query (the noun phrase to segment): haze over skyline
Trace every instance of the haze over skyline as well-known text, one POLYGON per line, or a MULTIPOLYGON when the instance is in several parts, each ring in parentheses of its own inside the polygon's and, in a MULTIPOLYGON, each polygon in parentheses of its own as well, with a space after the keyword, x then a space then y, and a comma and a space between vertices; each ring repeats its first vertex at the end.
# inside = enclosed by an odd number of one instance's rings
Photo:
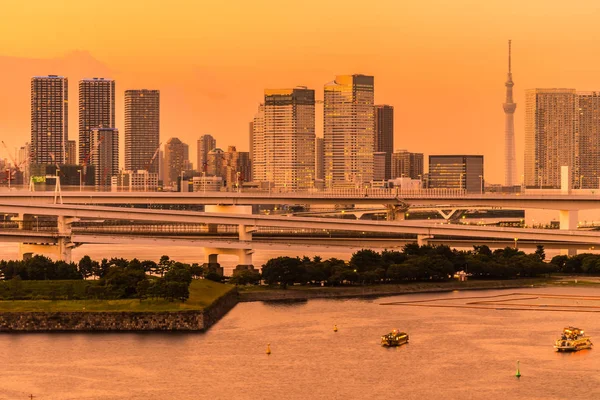
MULTIPOLYGON (((212 133, 221 149, 234 144, 240 150, 248 150, 248 124, 263 99, 264 88, 290 88, 301 84, 315 90, 317 99, 323 99, 323 85, 336 75, 361 73, 375 76, 375 102, 395 107, 395 148, 428 154, 484 154, 486 181, 498 183, 503 181, 504 114, 502 109, 507 68, 506 40, 513 39, 513 72, 515 102, 519 105, 515 114, 516 151, 519 179, 523 171, 524 89, 540 87, 567 87, 585 91, 600 90, 600 77, 595 67, 600 56, 588 49, 600 38, 595 23, 600 14, 600 5, 588 0, 567 5, 558 1, 462 1, 452 4, 442 1, 411 3, 383 0, 370 8, 356 2, 306 0, 302 5, 287 6, 271 1, 233 1, 225 4, 172 1, 167 8, 162 1, 129 1, 79 2, 67 0, 57 3, 34 2, 4 4, 0 20, 0 72, 4 78, 0 99, 0 136, 12 150, 30 140, 30 78, 35 75, 59 74, 70 78, 69 139, 77 139, 77 83, 81 78, 100 77, 116 79, 116 124, 121 131, 124 126, 123 93, 129 89, 158 89, 161 93, 161 142, 175 136, 191 146, 190 158, 195 161, 195 142, 202 134, 212 133)), ((317 109, 317 135, 322 138, 322 109, 317 109)))

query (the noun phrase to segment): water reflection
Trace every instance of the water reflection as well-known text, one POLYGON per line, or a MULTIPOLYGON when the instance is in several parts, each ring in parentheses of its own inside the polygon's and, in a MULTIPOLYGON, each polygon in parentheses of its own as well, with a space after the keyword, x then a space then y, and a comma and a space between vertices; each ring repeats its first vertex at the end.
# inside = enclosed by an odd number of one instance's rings
MULTIPOLYGON (((376 399, 395 397, 406 399, 600 399, 600 377, 594 371, 600 370, 600 352, 591 350, 570 354, 555 353, 552 345, 564 326, 578 325, 592 336, 600 336, 600 321, 595 313, 527 312, 513 310, 386 306, 379 304, 440 298, 455 302, 474 294, 462 293, 408 295, 372 300, 312 300, 307 302, 241 303, 205 334, 133 334, 64 334, 0 335, 0 349, 3 355, 3 378, 0 382, 0 399, 25 399, 31 392, 38 399, 376 399), (389 350, 379 345, 380 336, 395 327, 409 333, 410 344, 389 350), (520 360, 522 378, 518 382, 515 377, 516 360, 520 360), (271 343, 272 355, 265 355, 266 344, 271 343), (332 332, 335 323, 339 332, 332 332)), ((594 289, 529 289, 516 292, 535 295, 547 293, 595 295, 594 289)), ((478 291, 476 296, 491 296, 507 293, 500 291, 478 291)))

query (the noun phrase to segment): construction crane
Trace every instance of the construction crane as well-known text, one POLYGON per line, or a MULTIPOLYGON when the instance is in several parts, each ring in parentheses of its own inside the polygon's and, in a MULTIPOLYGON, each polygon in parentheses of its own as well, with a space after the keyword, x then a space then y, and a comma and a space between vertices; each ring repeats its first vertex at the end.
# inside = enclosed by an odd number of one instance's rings
POLYGON ((92 155, 97 151, 99 147, 103 140, 104 140, 105 136, 101 136, 98 141, 85 157, 82 164, 82 176, 83 174, 82 180, 84 184, 86 180, 87 167, 92 155))
POLYGON ((159 153, 160 147, 163 144, 161 143, 160 142, 152 157, 146 165, 145 168, 146 173, 145 176, 144 187, 144 191, 148 191, 148 186, 149 170, 153 162, 159 153))
POLYGON ((157 156, 159 152, 160 148, 160 146, 163 144, 161 143, 160 142, 152 157, 147 164, 145 168, 146 171, 149 172, 149 170, 153 162, 157 156))
POLYGON ((20 167, 27 161, 25 160, 20 163, 17 163, 15 157, 10 152, 7 146, 3 140, 2 143, 2 144, 4 148, 5 148, 10 159, 15 169, 15 172, 19 172, 20 171, 20 167))
POLYGON ((21 166, 27 162, 27 160, 22 161, 21 163, 17 163, 15 156, 10 152, 7 146, 3 140, 2 144, 6 151, 12 163, 14 169, 7 168, 7 176, 8 186, 10 190, 10 186, 11 180, 13 175, 16 175, 17 172, 21 172, 21 166))

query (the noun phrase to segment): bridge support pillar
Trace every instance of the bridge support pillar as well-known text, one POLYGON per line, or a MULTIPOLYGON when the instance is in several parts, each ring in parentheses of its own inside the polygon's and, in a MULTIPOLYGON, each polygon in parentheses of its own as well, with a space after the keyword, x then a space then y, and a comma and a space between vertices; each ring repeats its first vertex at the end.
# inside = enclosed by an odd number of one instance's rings
POLYGON ((433 237, 433 235, 417 235, 417 244, 420 246, 424 246, 428 244, 428 239, 432 239, 433 237))
MULTIPOLYGON (((578 210, 559 210, 560 219, 559 217, 560 226, 560 230, 573 230, 577 229, 578 223, 578 210)), ((565 249, 561 249, 560 253, 566 255, 573 256, 577 254, 577 250, 574 248, 569 248, 565 249)))
MULTIPOLYGON (((238 264, 236 269, 254 269, 252 262, 252 258, 253 250, 251 249, 252 233, 257 229, 253 227, 240 224, 238 227, 238 233, 240 242, 248 242, 250 248, 241 249, 205 248, 205 253, 209 259, 207 262, 210 266, 212 262, 210 259, 211 255, 214 255, 214 264, 218 265, 216 258, 218 254, 230 254, 238 256, 238 264)), ((205 205, 205 212, 216 213, 235 214, 252 215, 252 206, 226 205, 205 205)), ((222 276, 224 270, 219 266, 220 271, 222 276)))
POLYGON ((561 230, 572 230, 577 229, 578 221, 578 210, 560 210, 559 213, 560 217, 559 221, 561 230))
POLYGON ((205 261, 202 266, 210 272, 214 272, 223 277, 223 269, 220 265, 218 261, 218 257, 219 251, 218 249, 210 248, 203 248, 205 261))
POLYGON ((21 243, 19 245, 19 254, 21 259, 26 260, 37 254, 46 255, 53 255, 57 260, 72 263, 72 250, 75 246, 66 238, 58 238, 56 244, 43 244, 21 243))
MULTIPOLYGON (((71 241, 71 235, 72 231, 71 226, 72 223, 78 221, 78 219, 64 216, 57 216, 57 230, 58 236, 53 243, 20 243, 19 252, 21 258, 26 259, 36 254, 51 254, 58 260, 72 263, 72 249, 78 246, 71 241)), ((29 229, 36 230, 39 228, 36 220, 35 225, 31 225, 32 221, 31 215, 27 214, 19 215, 23 222, 23 229, 29 229)))

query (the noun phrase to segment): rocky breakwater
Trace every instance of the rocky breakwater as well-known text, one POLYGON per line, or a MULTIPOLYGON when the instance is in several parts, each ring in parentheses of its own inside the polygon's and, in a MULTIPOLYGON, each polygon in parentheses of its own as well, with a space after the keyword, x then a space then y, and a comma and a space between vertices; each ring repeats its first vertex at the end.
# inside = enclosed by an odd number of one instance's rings
POLYGON ((233 290, 218 299, 204 310, 164 311, 148 312, 118 312, 114 311, 102 312, 91 311, 71 312, 0 312, 0 332, 29 332, 108 331, 204 331, 214 324, 238 303, 237 292, 233 290))

